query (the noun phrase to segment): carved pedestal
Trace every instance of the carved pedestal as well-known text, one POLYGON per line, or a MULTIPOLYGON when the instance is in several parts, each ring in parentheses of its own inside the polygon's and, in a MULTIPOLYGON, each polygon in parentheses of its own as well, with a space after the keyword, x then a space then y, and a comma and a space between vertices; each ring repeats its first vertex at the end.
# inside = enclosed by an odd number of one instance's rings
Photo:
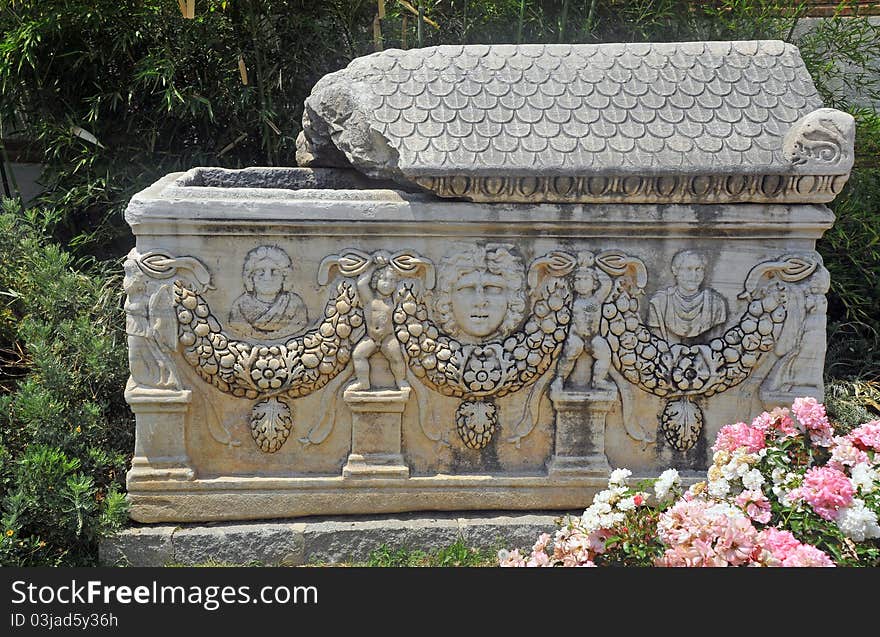
POLYGON ((185 420, 192 398, 192 391, 138 387, 130 379, 124 395, 136 417, 135 450, 131 468, 127 475, 127 486, 146 481, 191 480, 195 477, 186 449, 185 436, 185 420))
POLYGON ((360 391, 346 390, 342 396, 352 412, 352 440, 351 451, 342 472, 344 478, 409 478, 409 467, 405 464, 401 451, 401 435, 402 415, 412 389, 406 388, 401 390, 378 390, 360 391))
POLYGON ((605 418, 616 400, 616 392, 612 390, 592 390, 581 391, 551 391, 550 398, 556 413, 555 452, 551 459, 548 471, 551 476, 578 476, 599 474, 605 477, 610 469, 605 453, 605 418))

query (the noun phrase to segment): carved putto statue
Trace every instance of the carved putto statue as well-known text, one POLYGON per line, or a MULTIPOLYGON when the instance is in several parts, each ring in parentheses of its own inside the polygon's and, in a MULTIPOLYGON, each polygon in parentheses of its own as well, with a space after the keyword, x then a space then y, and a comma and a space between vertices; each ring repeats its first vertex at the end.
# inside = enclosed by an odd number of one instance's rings
POLYGON ((581 252, 578 256, 577 270, 574 274, 574 289, 576 294, 572 310, 572 324, 557 369, 556 377, 550 388, 558 391, 562 389, 565 382, 573 370, 578 359, 584 355, 589 355, 593 360, 590 386, 595 389, 610 389, 615 386, 607 380, 611 362, 611 350, 607 342, 600 334, 600 326, 602 305, 612 289, 612 280, 606 273, 595 267, 595 255, 591 252, 581 252))
POLYGON ((404 389, 410 386, 406 379, 407 367, 400 344, 394 334, 392 315, 395 303, 395 295, 400 279, 391 264, 390 255, 386 252, 381 251, 373 254, 371 263, 361 274, 357 282, 357 288, 364 311, 366 334, 355 347, 352 356, 356 379, 349 387, 350 390, 368 391, 371 387, 369 358, 379 350, 386 357, 398 388, 404 389))

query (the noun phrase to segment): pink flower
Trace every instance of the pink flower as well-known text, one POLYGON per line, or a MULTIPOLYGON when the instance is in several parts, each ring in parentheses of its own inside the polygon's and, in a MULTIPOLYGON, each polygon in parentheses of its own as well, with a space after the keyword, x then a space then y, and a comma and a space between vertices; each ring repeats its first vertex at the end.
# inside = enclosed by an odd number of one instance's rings
POLYGON ((771 518, 771 506, 769 501, 760 490, 748 490, 740 493, 736 498, 735 503, 746 512, 750 519, 760 523, 765 524, 769 522, 771 518))
POLYGON ((664 554, 656 563, 661 566, 700 567, 735 566, 749 563, 756 548, 757 533, 750 520, 736 509, 726 504, 719 504, 700 499, 688 501, 681 500, 661 515, 657 528, 658 536, 667 548, 664 554))
POLYGON ((869 459, 867 453, 856 446, 850 437, 835 436, 832 440, 832 455, 827 465, 844 472, 845 467, 853 467, 858 464, 863 463, 868 463, 869 459))
POLYGON ((751 427, 745 423, 740 422, 735 424, 725 426, 721 428, 717 435, 713 451, 725 451, 732 452, 741 447, 745 448, 747 453, 754 453, 765 447, 765 435, 763 430, 753 427, 751 427))
POLYGON ((499 567, 526 567, 526 560, 520 554, 518 549, 513 550, 508 552, 503 550, 499 552, 498 558, 499 558, 499 567))
POLYGON ((782 562, 782 567, 835 567, 834 563, 827 554, 814 546, 807 544, 801 544, 790 553, 782 562))
POLYGON ((802 499, 809 503, 816 513, 826 520, 833 520, 837 515, 839 509, 847 506, 852 502, 854 490, 850 480, 844 473, 837 469, 829 467, 811 467, 805 474, 802 486, 792 491, 788 496, 792 501, 802 499))
POLYGON ((732 517, 727 519, 727 524, 722 526, 715 544, 715 553, 730 566, 737 566, 748 563, 756 545, 756 538, 757 532, 748 519, 744 517, 732 517))
POLYGON ((774 527, 770 527, 765 529, 758 534, 757 540, 760 546, 771 553, 773 557, 782 562, 793 551, 802 544, 788 531, 781 530, 774 527))
POLYGON ((633 501, 636 506, 641 506, 644 502, 644 498, 641 494, 637 494, 633 496, 633 501))
POLYGON ((757 540, 761 555, 758 559, 767 566, 798 567, 831 567, 836 566, 828 555, 812 545, 799 542, 790 532, 771 527, 764 530, 757 535, 757 540))
POLYGON ((827 447, 831 445, 833 430, 827 418, 825 407, 810 396, 794 399, 792 409, 798 420, 806 429, 810 436, 812 442, 817 445, 827 447))
POLYGON ((798 434, 797 428, 794 422, 789 415, 789 410, 786 408, 776 408, 769 412, 764 412, 755 418, 751 425, 754 428, 760 429, 766 433, 777 432, 783 436, 793 436, 798 434))
POLYGON ((547 567, 551 566, 550 562, 550 558, 547 554, 542 551, 533 551, 529 559, 526 563, 526 567, 547 567))
POLYGON ((874 420, 862 425, 845 436, 857 447, 863 450, 872 450, 876 452, 880 452, 880 420, 874 420))
POLYGON ((550 534, 545 532, 539 535, 536 542, 533 547, 533 552, 544 552, 551 539, 550 534))

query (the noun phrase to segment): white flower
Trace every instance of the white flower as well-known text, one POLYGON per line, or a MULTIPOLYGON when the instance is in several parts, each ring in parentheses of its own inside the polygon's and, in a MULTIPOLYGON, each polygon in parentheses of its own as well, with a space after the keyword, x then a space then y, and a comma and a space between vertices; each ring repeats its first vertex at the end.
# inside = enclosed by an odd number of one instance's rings
POLYGON ((727 502, 716 502, 706 509, 707 514, 711 516, 725 516, 729 518, 738 517, 743 517, 743 513, 741 510, 727 502))
POLYGON ((854 498, 850 506, 840 509, 835 521, 843 534, 852 539, 860 542, 866 539, 880 538, 880 527, 876 513, 867 508, 863 500, 854 498))
POLYGON ((609 486, 621 486, 626 484, 626 479, 633 474, 629 469, 624 468, 614 469, 610 475, 609 480, 609 486))
POLYGON ((851 475, 851 481, 855 489, 859 489, 865 494, 873 492, 877 487, 876 483, 880 480, 880 476, 878 476, 878 471, 866 463, 859 463, 852 468, 851 475))
POLYGON ((771 475, 772 480, 775 485, 779 485, 784 482, 785 474, 785 470, 777 467, 772 470, 771 475))
POLYGON ((764 482, 764 477, 758 469, 752 469, 742 476, 742 485, 748 490, 755 491, 759 491, 764 482))
POLYGON ((636 507, 634 500, 634 497, 627 497, 629 498, 624 498, 619 501, 616 506, 620 511, 630 511, 635 509, 636 507))
POLYGON ((730 486, 728 481, 724 479, 709 481, 708 490, 709 494, 714 497, 721 498, 725 497, 730 492, 730 486))
POLYGON ((789 498, 790 491, 785 489, 781 487, 774 487, 773 491, 782 505, 788 507, 792 506, 795 503, 789 498))
POLYGON ((679 475, 676 469, 667 469, 658 478, 654 485, 655 494, 658 500, 663 500, 668 494, 673 485, 680 483, 679 475))
POLYGON ((725 480, 733 480, 740 476, 737 471, 738 464, 737 464, 736 460, 732 460, 725 465, 721 467, 721 473, 725 480))

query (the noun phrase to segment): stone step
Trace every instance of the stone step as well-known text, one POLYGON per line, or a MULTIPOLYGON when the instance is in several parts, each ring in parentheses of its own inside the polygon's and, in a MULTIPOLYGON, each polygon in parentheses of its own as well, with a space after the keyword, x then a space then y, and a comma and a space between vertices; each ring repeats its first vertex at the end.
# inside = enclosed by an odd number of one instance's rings
MULTIPOLYGON (((169 565, 196 565, 209 564, 290 566, 365 562, 373 552, 381 548, 435 551, 461 540, 470 548, 493 550, 501 548, 531 548, 540 532, 554 532, 564 512, 555 511, 530 514, 489 512, 459 513, 403 514, 379 516, 316 517, 254 523, 220 523, 200 525, 141 525, 133 526, 101 541, 99 550, 101 565, 151 567, 169 565)), ((572 515, 580 515, 581 511, 572 511, 572 515)))

